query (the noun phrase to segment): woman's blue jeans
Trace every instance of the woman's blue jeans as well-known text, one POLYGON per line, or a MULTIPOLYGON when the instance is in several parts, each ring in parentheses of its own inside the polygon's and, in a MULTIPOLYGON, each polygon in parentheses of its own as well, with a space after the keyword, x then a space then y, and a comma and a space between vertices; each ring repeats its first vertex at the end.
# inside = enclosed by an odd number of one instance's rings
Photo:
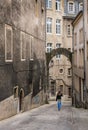
POLYGON ((62 106, 61 101, 57 101, 57 106, 59 111, 60 110, 62 106))

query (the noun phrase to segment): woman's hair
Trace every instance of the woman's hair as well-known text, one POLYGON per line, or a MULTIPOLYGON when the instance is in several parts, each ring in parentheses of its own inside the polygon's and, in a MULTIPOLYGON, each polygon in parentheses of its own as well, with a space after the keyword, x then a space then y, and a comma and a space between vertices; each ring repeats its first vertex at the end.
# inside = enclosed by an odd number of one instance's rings
POLYGON ((58 94, 62 93, 60 92, 62 91, 58 91, 58 94))

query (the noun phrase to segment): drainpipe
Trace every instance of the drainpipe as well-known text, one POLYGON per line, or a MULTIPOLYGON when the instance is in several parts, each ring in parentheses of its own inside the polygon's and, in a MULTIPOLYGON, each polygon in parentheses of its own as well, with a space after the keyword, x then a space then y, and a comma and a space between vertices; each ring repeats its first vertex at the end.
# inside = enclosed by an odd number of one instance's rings
MULTIPOLYGON (((49 77, 48 79, 49 73, 49 68, 47 62, 47 56, 46 59, 46 80, 45 78, 46 82, 46 86, 45 90, 46 88, 45 92, 46 90, 46 96, 47 94, 48 87, 49 81, 49 77)), ((47 17, 46 13, 47 13, 46 0, 45 1, 45 52, 46 50, 46 21, 47 17)))
MULTIPOLYGON (((45 79, 46 84, 45 85, 45 94, 46 92, 45 99, 45 103, 48 103, 48 93, 49 81, 49 68, 47 64, 47 58, 46 60, 46 68, 45 72, 46 70, 45 75, 46 78, 45 79)), ((46 19, 47 17, 46 18, 47 14, 46 16, 47 11, 46 4, 46 0, 45 1, 45 51, 46 49, 46 19)))
POLYGON ((74 78, 73 80, 74 76, 73 71, 74 64, 73 60, 74 61, 73 57, 74 53, 74 26, 72 24, 73 29, 72 30, 72 107, 75 103, 74 100, 75 102, 74 95, 74 78))
POLYGON ((83 37, 84 49, 84 58, 83 56, 84 60, 84 93, 83 91, 84 98, 84 102, 86 106, 86 99, 87 101, 86 97, 87 99, 87 94, 86 81, 86 68, 85 55, 85 21, 84 23, 85 19, 84 12, 84 7, 85 1, 83 0, 83 37))

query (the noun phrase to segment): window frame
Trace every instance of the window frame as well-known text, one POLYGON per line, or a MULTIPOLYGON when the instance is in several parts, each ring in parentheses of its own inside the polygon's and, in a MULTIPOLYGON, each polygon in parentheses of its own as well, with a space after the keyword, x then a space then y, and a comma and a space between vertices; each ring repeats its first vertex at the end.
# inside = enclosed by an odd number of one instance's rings
POLYGON ((68 13, 74 14, 75 8, 75 3, 73 1, 69 1, 68 4, 68 13), (70 7, 70 4, 73 4, 73 9, 74 10, 70 10, 72 7, 71 8, 72 5, 70 7))
MULTIPOLYGON (((56 49, 61 47, 61 43, 56 43, 56 49), (60 46, 57 46, 58 45, 60 46)), ((56 59, 60 60, 61 59, 61 55, 59 54, 57 54, 56 57, 56 59)))
POLYGON ((77 46, 77 32, 74 32, 74 46, 77 46))
POLYGON ((51 17, 47 17, 46 22, 46 30, 47 34, 52 34, 52 18, 51 17))
POLYGON ((46 7, 47 9, 51 9, 52 7, 52 0, 46 0, 46 7))
POLYGON ((49 53, 52 51, 52 43, 48 42, 46 48, 46 52, 49 53), (49 45, 51 46, 48 46, 49 45), (49 51, 48 52, 48 50, 49 50, 49 51))
POLYGON ((21 61, 25 61, 26 60, 26 44, 25 37, 25 33, 21 31, 20 34, 20 53, 21 61), (25 45, 24 51, 25 51, 24 53, 25 57, 24 55, 25 58, 22 58, 22 54, 23 56, 22 51, 22 35, 24 35, 24 45, 25 43, 24 47, 25 45))
POLYGON ((5 62, 12 62, 13 60, 13 31, 11 26, 6 24, 5 25, 5 62), (8 60, 7 57, 7 36, 6 38, 7 34, 6 31, 7 29, 11 31, 11 59, 8 60))
POLYGON ((83 10, 83 3, 81 1, 79 4, 79 11, 83 10))
POLYGON ((61 35, 61 19, 56 19, 56 35, 61 35), (58 23, 58 21, 59 21, 59 22, 58 23))
POLYGON ((59 74, 63 74, 64 73, 64 69, 62 68, 59 69, 59 73, 59 74), (60 71, 61 69, 62 71, 61 73, 60 71))
POLYGON ((13 89, 14 99, 17 99, 18 97, 18 91, 19 87, 17 86, 16 85, 13 89))
POLYGON ((70 68, 68 68, 68 76, 72 76, 72 69, 70 68))
POLYGON ((54 7, 56 7, 56 11, 60 11, 61 9, 61 0, 56 0, 56 4, 55 2, 56 6, 54 7))

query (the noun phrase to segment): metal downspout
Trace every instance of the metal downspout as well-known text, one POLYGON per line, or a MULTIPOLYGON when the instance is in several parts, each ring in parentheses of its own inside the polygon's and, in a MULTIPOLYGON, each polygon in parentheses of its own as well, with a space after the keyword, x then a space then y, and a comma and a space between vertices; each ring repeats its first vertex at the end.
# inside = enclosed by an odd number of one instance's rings
POLYGON ((85 52, 86 54, 85 49, 85 21, 84 23, 85 18, 84 13, 84 9, 85 1, 83 0, 83 37, 84 49, 84 93, 83 91, 84 97, 84 103, 86 104, 87 91, 86 84, 86 69, 85 56, 85 52))

